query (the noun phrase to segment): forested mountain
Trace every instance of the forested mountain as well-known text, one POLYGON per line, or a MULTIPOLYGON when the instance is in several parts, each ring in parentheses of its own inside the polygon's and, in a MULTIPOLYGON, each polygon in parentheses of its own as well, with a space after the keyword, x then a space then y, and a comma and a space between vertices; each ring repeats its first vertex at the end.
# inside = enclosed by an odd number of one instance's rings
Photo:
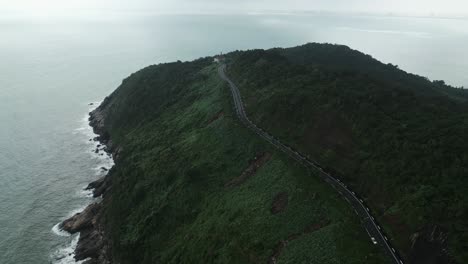
MULTIPOLYGON (((92 113, 92 123, 115 155, 116 164, 108 176, 111 186, 104 196, 104 225, 111 248, 109 254, 118 263, 391 263, 371 241, 351 208, 333 189, 318 178, 316 172, 310 171, 269 145, 243 126, 235 116, 228 85, 219 78, 212 56, 191 62, 178 62, 151 66, 133 74, 92 113)), ((324 44, 309 44, 295 48, 231 52, 223 57, 227 65, 227 73, 240 88, 247 112, 252 120, 267 131, 320 163, 363 197, 405 259, 412 263, 466 263, 468 259, 468 153, 468 94, 463 90, 407 73, 392 65, 383 64, 369 56, 344 46, 324 44)))
POLYGON ((381 220, 409 259, 420 259, 424 255, 440 255, 441 260, 450 255, 463 263, 467 261, 468 243, 468 153, 468 94, 465 90, 448 86, 442 81, 431 82, 426 78, 407 73, 390 64, 383 64, 369 56, 340 45, 309 44, 291 49, 256 50, 232 53, 229 71, 239 85, 249 114, 254 122, 326 166, 364 196, 373 209, 378 212, 381 220))

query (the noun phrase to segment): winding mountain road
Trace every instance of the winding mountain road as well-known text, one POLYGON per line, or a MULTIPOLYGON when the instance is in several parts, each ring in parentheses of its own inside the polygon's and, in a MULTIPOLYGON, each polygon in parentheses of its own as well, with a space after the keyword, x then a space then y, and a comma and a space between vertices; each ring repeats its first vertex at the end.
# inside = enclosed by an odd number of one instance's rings
POLYGON ((295 160, 304 166, 318 171, 321 178, 329 184, 350 204, 354 211, 360 218, 362 223, 373 243, 382 247, 386 254, 390 256, 394 263, 399 264, 403 264, 403 262, 398 256, 395 249, 390 244, 387 237, 383 233, 382 228, 376 223, 375 219, 371 214, 369 208, 365 206, 363 200, 361 199, 342 182, 329 174, 316 162, 311 160, 304 155, 284 144, 274 137, 262 129, 258 127, 251 121, 249 119, 245 112, 244 105, 238 87, 230 80, 226 74, 226 64, 219 62, 218 72, 221 78, 227 82, 228 82, 233 97, 235 110, 237 115, 242 123, 258 135, 295 160))

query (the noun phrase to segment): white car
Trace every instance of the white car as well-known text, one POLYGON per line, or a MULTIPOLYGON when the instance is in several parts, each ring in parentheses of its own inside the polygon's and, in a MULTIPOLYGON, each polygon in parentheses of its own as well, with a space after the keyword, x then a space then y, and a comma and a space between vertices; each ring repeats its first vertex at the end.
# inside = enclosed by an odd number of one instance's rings
POLYGON ((373 244, 377 244, 377 242, 375 238, 373 237, 371 237, 372 242, 373 244))

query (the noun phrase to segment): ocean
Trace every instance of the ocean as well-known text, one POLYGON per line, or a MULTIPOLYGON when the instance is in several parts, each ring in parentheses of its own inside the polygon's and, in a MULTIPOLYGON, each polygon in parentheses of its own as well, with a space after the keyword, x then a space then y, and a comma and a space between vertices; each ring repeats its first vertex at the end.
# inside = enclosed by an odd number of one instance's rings
POLYGON ((433 79, 442 79, 451 85, 468 87, 468 20, 427 18, 281 14, 275 15, 177 15, 141 16, 59 19, 31 19, 8 17, 0 20, 0 264, 73 263, 73 247, 78 238, 58 230, 57 223, 93 202, 89 192, 83 191, 88 183, 104 175, 103 167, 109 168, 113 162, 110 157, 94 153, 96 142, 90 141, 94 136, 87 123, 87 114, 100 101, 114 90, 126 76, 148 65, 177 60, 190 60, 200 57, 242 49, 288 47, 311 42, 323 42, 344 44, 369 54, 383 62, 397 64, 400 68, 433 79))

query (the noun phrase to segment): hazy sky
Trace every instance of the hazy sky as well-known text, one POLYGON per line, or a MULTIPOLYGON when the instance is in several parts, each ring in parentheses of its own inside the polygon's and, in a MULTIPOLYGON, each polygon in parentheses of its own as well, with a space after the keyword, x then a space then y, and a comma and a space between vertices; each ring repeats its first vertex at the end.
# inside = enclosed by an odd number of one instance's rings
POLYGON ((256 12, 273 10, 282 11, 305 11, 320 10, 346 12, 373 12, 386 13, 388 12, 410 14, 464 14, 468 13, 468 0, 352 0, 13 0, 0 0, 0 10, 12 10, 36 14, 71 13, 77 9, 109 9, 122 11, 131 9, 134 10, 142 10, 160 13, 212 12, 256 12))

